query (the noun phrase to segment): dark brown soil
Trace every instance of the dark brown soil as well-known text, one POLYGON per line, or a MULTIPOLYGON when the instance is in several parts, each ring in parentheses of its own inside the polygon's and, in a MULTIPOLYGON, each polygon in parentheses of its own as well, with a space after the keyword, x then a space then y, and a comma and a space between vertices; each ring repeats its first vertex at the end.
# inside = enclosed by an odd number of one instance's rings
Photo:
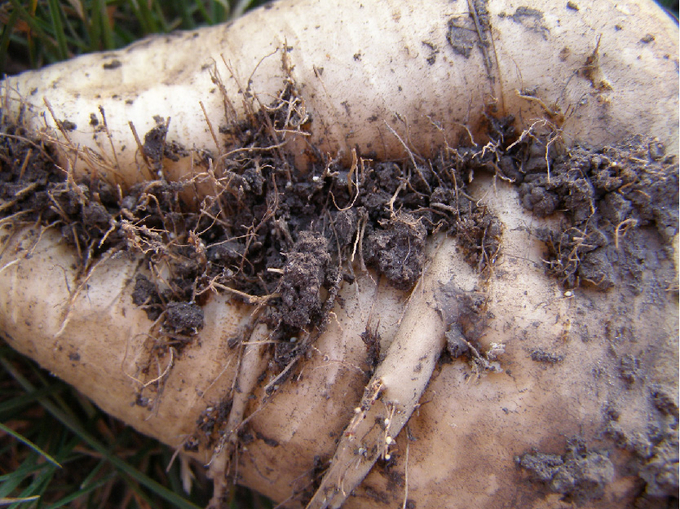
POLYGON ((678 166, 673 156, 666 156, 664 147, 656 140, 638 136, 618 144, 597 149, 579 146, 552 159, 549 173, 543 149, 537 144, 527 152, 524 162, 524 172, 514 176, 523 206, 540 217, 548 216, 558 211, 564 212, 567 219, 559 230, 537 232, 539 236, 546 243, 549 272, 562 280, 567 287, 590 285, 606 290, 622 283, 636 291, 641 291, 641 277, 645 265, 647 248, 645 239, 640 236, 641 227, 652 227, 666 246, 678 231, 678 166))
POLYGON ((280 321, 293 328, 302 329, 313 323, 318 323, 322 318, 322 310, 323 304, 321 291, 324 287, 328 288, 338 283, 338 268, 331 266, 331 257, 329 251, 328 241, 322 234, 308 230, 300 232, 297 240, 289 253, 285 253, 286 261, 279 291, 280 295, 280 304, 277 311, 280 321))
MULTIPOLYGON (((342 280, 352 280, 355 266, 347 262, 351 258, 373 268, 393 286, 407 291, 414 286, 423 271, 425 239, 436 230, 458 235, 466 258, 482 272, 499 253, 502 224, 467 195, 464 183, 492 163, 492 157, 480 158, 473 148, 464 148, 432 161, 378 162, 359 158, 359 164, 350 169, 320 158, 309 172, 299 173, 283 152, 258 150, 277 143, 270 126, 283 127, 280 108, 271 113, 258 112, 255 125, 243 124, 222 127, 242 150, 223 160, 211 184, 218 188, 219 196, 205 198, 198 208, 182 199, 191 193, 193 183, 167 182, 163 177, 163 163, 187 154, 179 145, 167 140, 167 121, 155 116, 156 126, 145 134, 141 153, 160 177, 121 191, 100 180, 68 181, 55 164, 50 148, 24 138, 21 125, 4 125, 0 148, 3 215, 21 214, 16 220, 35 221, 60 230, 81 255, 83 275, 106 251, 121 250, 144 254, 151 268, 162 260, 170 264, 171 274, 161 285, 150 273, 136 275, 133 300, 174 336, 193 336, 202 325, 200 307, 214 290, 233 289, 237 297, 251 303, 267 303, 266 319, 283 339, 323 327, 342 280)), ((281 94, 282 101, 295 95, 291 86, 281 94)))

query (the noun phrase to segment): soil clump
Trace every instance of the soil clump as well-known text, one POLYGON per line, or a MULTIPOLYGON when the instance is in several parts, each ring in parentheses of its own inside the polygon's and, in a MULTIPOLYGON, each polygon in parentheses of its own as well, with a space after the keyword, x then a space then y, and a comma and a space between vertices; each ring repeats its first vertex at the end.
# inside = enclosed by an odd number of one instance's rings
POLYGON ((142 154, 157 171, 158 178, 125 189, 92 177, 76 180, 61 169, 52 148, 38 140, 27 139, 22 125, 2 124, 0 142, 2 217, 17 222, 38 222, 47 227, 60 229, 67 241, 76 246, 84 275, 102 255, 120 250, 143 256, 148 269, 135 276, 133 300, 174 337, 190 340, 202 326, 201 308, 214 292, 228 291, 237 299, 260 306, 277 342, 310 334, 321 334, 342 282, 354 280, 354 270, 372 268, 392 286, 408 292, 420 278, 425 261, 424 250, 428 236, 440 232, 457 237, 464 258, 481 273, 488 273, 501 252, 502 224, 486 207, 468 194, 468 184, 482 171, 515 185, 522 205, 540 218, 562 212, 561 227, 531 232, 546 243, 546 270, 569 287, 591 285, 606 290, 622 283, 637 290, 649 257, 645 251, 645 233, 651 228, 670 252, 670 241, 678 230, 678 164, 658 140, 636 137, 601 149, 579 146, 569 149, 558 146, 550 132, 515 132, 513 117, 486 116, 491 145, 448 148, 430 161, 411 153, 401 161, 374 161, 354 152, 352 166, 346 167, 317 153, 309 170, 297 171, 290 156, 280 149, 279 131, 302 130, 309 122, 292 83, 288 83, 275 103, 253 112, 253 119, 222 126, 219 131, 228 138, 228 154, 213 168, 205 151, 189 153, 167 138, 168 122, 159 116, 144 138, 142 154), (183 182, 164 180, 163 163, 193 156, 195 166, 206 170, 183 182), (210 187, 214 192, 198 197, 195 190, 210 187))
POLYGON ((533 474, 535 480, 546 484, 550 491, 563 494, 566 500, 575 503, 578 507, 591 499, 601 498, 604 492, 605 485, 614 479, 614 466, 605 453, 589 450, 587 446, 582 440, 573 439, 568 441, 565 454, 561 455, 536 452, 528 453, 516 458, 517 465, 533 474))

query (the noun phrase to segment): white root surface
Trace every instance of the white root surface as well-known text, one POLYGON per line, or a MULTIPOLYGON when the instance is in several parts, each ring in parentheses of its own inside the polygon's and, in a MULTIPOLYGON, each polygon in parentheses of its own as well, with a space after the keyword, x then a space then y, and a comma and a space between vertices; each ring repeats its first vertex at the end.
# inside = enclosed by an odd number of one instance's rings
MULTIPOLYGON (((192 454, 216 475, 219 496, 222 475, 235 465, 240 482, 292 507, 330 508, 404 507, 409 499, 419 508, 572 507, 516 466, 514 458, 532 450, 564 455, 566 440, 582 436, 593 450, 606 451, 613 473, 606 470, 602 497, 582 506, 610 509, 631 506, 640 489, 640 478, 629 466, 653 461, 635 457, 633 437, 648 437, 650 426, 666 426, 673 418, 652 396, 658 388, 678 407, 678 285, 672 254, 649 235, 640 294, 623 287, 606 293, 584 288, 568 293, 544 272, 543 247, 533 232, 562 218, 537 219, 521 207, 510 184, 478 175, 472 193, 504 224, 500 256, 484 283, 463 261, 454 239, 431 241, 431 264, 411 296, 393 289, 357 267, 357 282, 343 286, 325 332, 272 397, 265 397, 259 343, 268 333, 260 326, 241 355, 224 342, 251 325, 252 306, 238 303, 228 294, 212 294, 203 308, 206 325, 180 356, 157 354, 158 328, 131 300, 135 274, 147 271, 140 259, 119 252, 98 264, 84 277, 76 271, 78 256, 56 230, 31 227, 0 229, 0 330, 8 343, 79 389, 109 413, 172 446, 183 446, 205 408, 234 396, 224 454, 207 448, 192 454), (454 288, 453 295, 479 291, 485 298, 487 331, 480 341, 485 352, 503 344, 499 372, 478 373, 462 360, 437 364, 451 320, 441 287, 454 288), (365 376, 366 348, 360 337, 369 324, 376 324, 385 356, 369 381, 365 376), (239 449, 232 439, 243 419, 264 438, 239 449), (621 378, 621 361, 628 354, 639 361, 640 377, 632 386, 621 378), (611 425, 611 407, 620 414, 614 425, 629 445, 616 448, 604 430, 611 425), (553 352, 562 360, 549 365, 530 360, 533 350, 553 352), (315 456, 330 465, 315 496, 315 456), (242 392, 231 393, 234 379, 242 392)), ((289 107, 312 119, 308 134, 278 133, 303 167, 310 147, 350 160, 353 147, 378 159, 406 157, 405 145, 416 155, 427 156, 470 136, 482 149, 484 107, 495 100, 501 114, 515 114, 520 128, 537 123, 558 127, 562 142, 612 143, 637 132, 657 136, 673 155, 678 153, 678 28, 643 1, 579 3, 578 11, 559 2, 531 0, 532 16, 517 15, 524 4, 505 0, 489 2, 494 52, 474 48, 467 57, 454 52, 447 38, 452 23, 469 23, 469 2, 300 2, 278 2, 228 26, 148 39, 120 52, 92 55, 6 80, 1 85, 3 114, 17 117, 22 106, 25 124, 59 146, 62 167, 76 176, 95 175, 125 187, 157 175, 138 148, 131 125, 140 137, 155 125, 154 115, 171 119, 167 140, 181 143, 188 155, 164 166, 169 181, 197 175, 207 149, 214 161, 230 150, 229 139, 218 128, 246 117, 250 108, 271 104, 289 78, 298 85, 299 97, 289 107), (606 80, 610 89, 584 76, 583 67, 599 41, 595 80, 606 80), (75 131, 58 130, 55 119, 76 123, 75 131), (246 85, 258 99, 243 99, 246 85)), ((197 184, 197 197, 211 190, 197 184)))
POLYGON ((244 421, 250 397, 257 386, 259 378, 267 368, 268 361, 271 357, 268 353, 267 342, 270 332, 265 324, 257 324, 242 348, 242 356, 238 365, 236 379, 232 389, 231 407, 222 438, 219 442, 210 461, 210 474, 214 481, 214 494, 210 506, 218 508, 220 501, 228 491, 228 482, 227 475, 231 469, 238 470, 238 465, 231 465, 232 460, 238 460, 238 432, 244 421))
MULTIPOLYGON (((457 269, 459 274, 472 272, 469 267, 461 265, 455 254, 456 243, 445 242, 443 246, 441 237, 440 242, 430 246, 435 252, 430 254, 433 258, 405 305, 405 310, 397 325, 397 329, 386 353, 366 387, 360 405, 355 408, 355 415, 343 433, 334 456, 319 488, 307 507, 311 509, 339 508, 364 478, 379 458, 389 460, 391 446, 417 406, 434 370, 444 345, 445 320, 438 301, 441 287, 450 281, 457 269)), ((475 274, 468 274, 469 280, 476 280, 475 274)))

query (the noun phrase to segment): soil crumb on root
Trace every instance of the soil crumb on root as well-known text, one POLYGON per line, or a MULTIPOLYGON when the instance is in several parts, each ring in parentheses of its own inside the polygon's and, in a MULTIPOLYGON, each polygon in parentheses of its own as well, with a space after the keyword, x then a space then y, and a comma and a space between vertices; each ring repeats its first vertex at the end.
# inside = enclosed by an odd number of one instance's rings
POLYGON ((655 231, 660 244, 667 246, 678 232, 678 164, 674 157, 665 155, 665 148, 658 140, 636 136, 624 142, 599 149, 579 146, 551 160, 535 147, 527 152, 523 173, 517 175, 516 181, 523 206, 541 218, 563 211, 567 219, 561 229, 537 231, 538 237, 546 243, 549 273, 561 279, 567 287, 590 285, 606 290, 622 283, 634 289, 641 286, 640 280, 645 264, 646 240, 640 233, 641 228, 655 231))
POLYGON ((642 486, 635 503, 635 509, 652 509, 678 506, 679 475, 678 408, 676 403, 664 387, 653 384, 647 388, 652 408, 648 415, 648 426, 644 429, 625 431, 619 422, 621 416, 615 405, 611 402, 605 409, 605 424, 604 434, 614 442, 615 446, 631 454, 630 468, 639 476, 642 486))
POLYGON ((180 302, 169 303, 166 309, 166 318, 164 322, 165 326, 170 328, 179 333, 186 333, 184 334, 194 333, 203 327, 204 314, 202 309, 194 303, 180 302))
POLYGON ((160 315, 162 311, 161 300, 158 294, 156 285, 148 279, 145 275, 138 273, 135 278, 135 283, 132 298, 134 304, 144 308, 150 320, 155 321, 160 315))
MULTIPOLYGON (((487 113, 487 126, 494 150, 462 146, 444 151, 431 160, 413 157, 395 161, 373 161, 358 154, 350 168, 319 155, 304 174, 296 169, 292 158, 283 151, 270 149, 281 142, 270 126, 295 132, 308 122, 293 84, 289 81, 270 108, 254 109, 252 121, 229 122, 219 130, 230 155, 209 162, 205 151, 188 152, 168 136, 168 121, 158 115, 144 137, 143 154, 159 178, 122 189, 93 178, 67 179, 54 163, 49 147, 25 140, 21 125, 3 125, 1 145, 3 215, 59 228, 81 255, 83 275, 98 258, 115 249, 144 257, 143 270, 135 277, 133 299, 153 321, 163 316, 161 332, 172 342, 189 338, 203 325, 199 311, 214 292, 227 291, 236 299, 264 307, 263 320, 273 328, 272 342, 285 342, 324 327, 343 281, 353 281, 355 269, 371 268, 399 290, 410 291, 422 275, 427 237, 438 231, 456 237, 466 262, 486 275, 501 252, 503 225, 488 209, 469 194, 468 185, 478 173, 489 173, 515 185, 524 206, 541 218, 561 211, 565 217, 560 229, 532 232, 546 243, 548 271, 569 286, 588 284, 607 289, 622 283, 635 288, 649 265, 645 232, 653 230, 663 246, 678 232, 678 165, 657 140, 639 137, 601 149, 578 147, 566 150, 551 142, 551 131, 518 138, 511 117, 496 118, 487 113), (165 181, 164 165, 188 154, 195 159, 195 174, 186 182, 165 181), (195 188, 213 188, 213 195, 196 197, 195 188)), ((474 355, 474 331, 448 331, 451 356, 474 355)), ((297 347, 277 345, 278 360, 290 359, 302 351, 297 347)), ((543 355, 537 362, 554 362, 543 355)))
POLYGON ((484 293, 475 291, 467 292, 459 288, 451 281, 441 287, 437 294, 437 303, 439 312, 447 327, 445 334, 446 344, 444 362, 462 357, 466 358, 473 371, 478 375, 488 372, 494 372, 498 373, 503 371, 497 359, 504 351, 505 345, 493 343, 485 352, 479 340, 485 335, 491 314, 487 310, 487 301, 484 293))
POLYGON ((281 302, 279 309, 282 321, 291 327, 301 329, 320 318, 322 303, 321 289, 333 278, 328 274, 330 267, 331 257, 328 252, 327 239, 318 233, 307 231, 302 231, 291 252, 286 254, 287 260, 283 270, 283 275, 280 288, 281 302))
POLYGON ((424 258, 424 249, 427 232, 424 226, 412 215, 405 213, 398 213, 395 217, 382 224, 382 229, 369 233, 366 239, 365 259, 368 264, 377 268, 378 272, 382 273, 393 286, 399 289, 407 290, 413 287, 420 277, 424 258))
POLYGON ((532 473, 534 480, 542 482, 553 492, 565 495, 565 500, 574 502, 577 506, 582 505, 588 500, 601 498, 604 493, 605 486, 614 479, 614 466, 605 453, 594 451, 589 451, 585 443, 578 439, 571 439, 567 445, 567 450, 564 455, 546 454, 538 452, 524 454, 515 459, 518 466, 532 473))
POLYGON ((535 362, 550 364, 555 364, 560 362, 563 360, 563 356, 551 352, 547 352, 541 348, 532 350, 530 354, 530 358, 535 362))

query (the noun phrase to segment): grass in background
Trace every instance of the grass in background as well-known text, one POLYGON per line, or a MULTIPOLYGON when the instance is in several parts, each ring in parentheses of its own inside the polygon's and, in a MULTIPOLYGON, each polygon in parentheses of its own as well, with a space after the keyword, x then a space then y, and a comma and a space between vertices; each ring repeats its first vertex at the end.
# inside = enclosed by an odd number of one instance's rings
MULTIPOLYGON (((193 464, 191 471, 177 458, 172 462, 174 451, 154 440, 137 433, 131 428, 105 414, 71 387, 41 370, 31 361, 22 357, 0 342, 0 507, 23 508, 124 509, 155 509, 159 508, 198 509, 206 506, 212 493, 212 484, 205 476, 201 465, 193 464), (184 492, 182 479, 191 473, 195 476, 191 495, 184 492)), ((270 501, 244 489, 234 488, 230 509, 265 509, 273 507, 270 501)))
POLYGON ((677 20, 678 22, 679 0, 656 0, 659 5, 661 5, 675 20, 677 24, 677 20))
POLYGON ((216 24, 238 17, 247 10, 264 3, 264 0, 25 0, 0 0, 0 73, 14 74, 30 68, 37 68, 84 53, 120 48, 151 33, 168 32, 178 29, 192 29, 198 26, 216 24))

